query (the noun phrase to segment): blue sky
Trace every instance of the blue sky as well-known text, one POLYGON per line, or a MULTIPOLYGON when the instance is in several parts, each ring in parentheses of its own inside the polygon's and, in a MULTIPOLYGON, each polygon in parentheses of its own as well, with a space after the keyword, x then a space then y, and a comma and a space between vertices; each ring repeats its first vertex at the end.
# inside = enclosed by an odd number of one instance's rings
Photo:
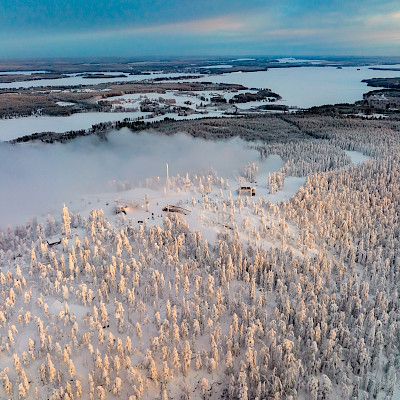
POLYGON ((0 0, 0 58, 65 57, 97 57, 111 56, 132 57, 155 56, 254 55, 400 55, 400 1, 368 0, 197 0, 0 0))

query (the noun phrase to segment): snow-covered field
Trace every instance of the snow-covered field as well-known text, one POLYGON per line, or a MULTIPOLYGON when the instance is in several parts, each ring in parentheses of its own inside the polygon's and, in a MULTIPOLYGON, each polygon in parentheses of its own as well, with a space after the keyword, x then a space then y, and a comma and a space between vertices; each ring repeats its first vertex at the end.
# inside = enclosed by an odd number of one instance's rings
POLYGON ((73 106, 76 104, 71 102, 58 101, 57 103, 56 101, 56 104, 63 107, 73 106))
POLYGON ((346 154, 350 157, 353 164, 358 165, 371 159, 371 158, 365 155, 360 152, 356 151, 346 151, 346 154))
POLYGON ((213 65, 202 66, 199 68, 210 69, 228 69, 233 67, 233 65, 225 64, 217 64, 213 65))
MULTIPOLYGON (((174 105, 181 106, 185 106, 194 109, 202 104, 207 105, 211 96, 215 96, 222 93, 217 91, 193 91, 189 92, 167 91, 164 93, 153 92, 140 94, 127 94, 119 96, 109 97, 108 96, 107 101, 116 103, 113 105, 126 107, 139 108, 140 104, 143 100, 158 101, 159 99, 168 100, 173 100, 175 101, 174 105), (209 99, 205 101, 200 99, 202 97, 209 99)), ((235 92, 231 92, 223 93, 225 98, 229 99, 235 95, 244 91, 237 91, 235 92)))

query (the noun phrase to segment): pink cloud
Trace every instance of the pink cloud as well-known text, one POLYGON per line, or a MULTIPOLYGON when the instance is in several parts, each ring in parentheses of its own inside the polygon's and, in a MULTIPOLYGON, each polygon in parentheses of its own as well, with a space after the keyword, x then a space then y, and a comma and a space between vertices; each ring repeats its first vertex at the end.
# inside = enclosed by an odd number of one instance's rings
POLYGON ((313 36, 318 35, 325 31, 320 29, 302 28, 289 28, 285 29, 276 29, 264 32, 263 35, 267 37, 276 38, 281 38, 302 37, 309 37, 313 36))
POLYGON ((380 14, 372 16, 369 16, 365 21, 366 25, 373 26, 383 25, 386 26, 389 24, 398 23, 400 23, 400 11, 396 12, 395 12, 384 14, 380 14))
POLYGON ((101 32, 101 34, 106 35, 121 34, 125 35, 132 34, 192 34, 203 35, 223 33, 233 33, 246 30, 248 26, 244 20, 234 16, 226 16, 222 17, 172 23, 156 25, 134 27, 130 27, 119 29, 106 30, 101 32))

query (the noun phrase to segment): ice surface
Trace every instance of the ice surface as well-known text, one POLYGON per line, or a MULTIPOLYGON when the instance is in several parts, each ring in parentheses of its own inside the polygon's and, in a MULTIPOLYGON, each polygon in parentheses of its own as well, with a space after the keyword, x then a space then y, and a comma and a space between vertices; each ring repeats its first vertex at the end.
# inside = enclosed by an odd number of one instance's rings
MULTIPOLYGON (((274 103, 307 108, 313 106, 346 102, 353 102, 361 99, 363 95, 369 88, 360 80, 375 77, 393 77, 398 76, 398 71, 389 71, 373 70, 368 67, 346 67, 342 69, 331 67, 297 67, 295 68, 279 68, 255 72, 228 73, 203 77, 200 81, 206 81, 241 84, 250 88, 269 88, 282 96, 282 100, 274 103)), ((135 118, 149 114, 137 112, 119 112, 117 113, 86 113, 60 117, 42 116, 0 120, 0 140, 10 140, 25 135, 44 131, 62 132, 73 130, 90 128, 94 124, 102 122, 121 120, 125 118, 135 118)), ((175 99, 177 105, 184 106, 185 101, 192 102, 191 108, 195 109, 201 103, 200 96, 209 97, 216 93, 211 91, 194 92, 190 94, 181 94, 171 91, 163 94, 155 93, 149 93, 145 95, 150 99, 175 99)), ((64 79, 21 82, 22 86, 49 84, 61 85, 66 84, 100 83, 101 79, 86 79, 76 74, 64 79)), ((121 101, 121 106, 134 109, 139 107, 140 98, 144 96, 139 94, 116 97, 107 99, 121 101)), ((186 117, 173 114, 167 115, 176 119, 197 118, 223 115, 222 111, 216 108, 207 114, 198 114, 186 117)), ((186 74, 154 74, 129 76, 123 80, 135 80, 148 79, 155 76, 160 77, 183 76, 186 74)), ((244 110, 265 104, 265 102, 252 102, 236 105, 240 109, 244 110)), ((224 95, 227 101, 237 93, 225 91, 224 95)), ((112 82, 122 78, 108 78, 103 82, 112 82)), ((157 116, 154 120, 159 120, 165 118, 157 116)), ((57 104, 68 106, 64 101, 57 104)))
POLYGON ((287 57, 285 58, 278 58, 277 61, 282 64, 305 63, 314 64, 320 64, 324 62, 324 60, 303 59, 300 59, 291 57, 287 57))
POLYGON ((89 112, 87 113, 78 113, 67 116, 33 116, 10 119, 0 119, 0 140, 5 141, 14 139, 22 136, 40 132, 54 132, 59 133, 74 130, 87 129, 94 125, 102 122, 123 120, 125 118, 136 118, 139 116, 147 115, 149 113, 131 112, 117 112, 113 113, 101 112, 89 112))
POLYGON ((49 73, 49 71, 41 70, 27 70, 23 71, 2 71, 1 70, 0 75, 27 75, 38 74, 42 74, 49 73))
POLYGON ((361 100, 364 93, 375 88, 369 88, 366 84, 361 82, 363 79, 385 77, 395 77, 399 76, 399 71, 391 71, 373 70, 368 67, 344 67, 340 70, 335 67, 297 67, 293 68, 272 68, 267 71, 228 73, 204 77, 199 79, 201 81, 221 82, 225 83, 240 84, 250 88, 268 88, 282 96, 282 100, 276 103, 305 108, 327 104, 346 103, 352 103, 358 100, 361 100))
MULTIPOLYGON (((34 133, 49 132, 62 133, 73 130, 89 129, 92 125, 104 122, 111 122, 120 121, 126 118, 132 119, 145 118, 145 121, 160 121, 166 118, 173 118, 177 120, 194 119, 198 119, 206 117, 224 117, 223 111, 216 108, 210 108, 202 113, 198 113, 186 115, 179 115, 176 113, 168 113, 150 118, 151 113, 138 111, 112 112, 100 112, 78 113, 67 116, 34 116, 11 119, 0 119, 0 141, 9 141, 26 135, 30 135, 34 133)), ((132 108, 136 108, 136 105, 131 104, 132 108)))
MULTIPOLYGON (((77 74, 68 74, 69 77, 57 79, 44 79, 20 82, 4 83, 0 83, 0 88, 24 88, 46 86, 64 86, 87 85, 93 85, 103 83, 124 82, 139 81, 157 78, 169 78, 183 76, 189 76, 194 74, 180 73, 156 73, 148 75, 141 74, 139 75, 127 75, 124 77, 102 78, 86 78, 77 74)), ((107 72, 97 72, 109 75, 111 75, 107 72)), ((125 74, 121 72, 117 74, 125 74)))
POLYGON ((256 59, 252 58, 239 58, 230 60, 232 62, 248 61, 253 61, 256 59))

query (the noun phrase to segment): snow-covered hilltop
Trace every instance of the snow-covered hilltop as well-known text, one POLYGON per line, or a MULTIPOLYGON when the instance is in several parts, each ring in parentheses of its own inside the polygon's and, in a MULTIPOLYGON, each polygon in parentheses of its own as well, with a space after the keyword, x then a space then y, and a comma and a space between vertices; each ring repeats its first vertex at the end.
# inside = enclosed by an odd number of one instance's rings
MULTIPOLYGON (((68 198, 69 181, 62 192, 67 205, 53 215, 0 231, 0 398, 9 399, 243 399, 344 399, 391 398, 395 389, 399 358, 399 265, 400 155, 399 122, 392 120, 377 121, 315 116, 286 116, 278 119, 259 117, 230 121, 210 120, 164 124, 156 128, 170 135, 192 126, 191 136, 216 137, 233 133, 252 140, 204 142, 183 135, 159 137, 164 152, 146 149, 146 143, 155 145, 153 133, 120 131, 104 137, 103 150, 93 143, 82 150, 88 154, 87 164, 103 161, 105 170, 115 164, 125 179, 114 183, 113 190, 80 194, 79 199, 68 198), (149 173, 130 182, 128 172, 141 164, 149 173), (151 157, 162 174, 156 175, 151 168, 151 157), (170 156, 168 175, 162 154, 170 156), (136 153, 128 141, 142 145, 136 153), (100 149, 100 161, 89 152, 100 149), (200 156, 193 150, 193 142, 202 152, 200 156), (113 148, 120 157, 114 160, 113 148), (142 151, 143 160, 135 163, 142 151)), ((65 157, 72 157, 67 144, 20 144, 30 157, 31 146, 42 151, 43 146, 60 146, 65 157)))

